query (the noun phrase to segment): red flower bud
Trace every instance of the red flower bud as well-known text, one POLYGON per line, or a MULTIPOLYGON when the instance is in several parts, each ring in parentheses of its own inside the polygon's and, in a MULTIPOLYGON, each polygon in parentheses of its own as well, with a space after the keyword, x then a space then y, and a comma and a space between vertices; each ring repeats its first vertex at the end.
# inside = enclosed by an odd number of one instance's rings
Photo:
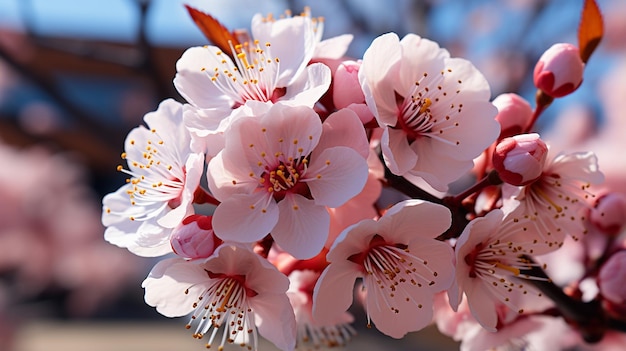
POLYGON ((212 227, 212 217, 193 214, 185 218, 182 223, 173 230, 171 236, 170 241, 172 248, 176 254, 182 257, 191 259, 200 258, 205 258, 210 256, 221 242, 214 234, 212 227))
POLYGON ((498 113, 495 118, 500 123, 501 127, 500 139, 522 133, 528 126, 532 118, 533 111, 530 104, 525 99, 518 95, 513 93, 508 93, 497 96, 492 102, 498 109, 498 113))
POLYGON ((576 90, 581 84, 583 79, 584 63, 580 57, 579 50, 576 46, 565 43, 558 43, 546 50, 537 63, 534 70, 534 85, 548 95, 555 98, 565 96, 576 90))
POLYGON ((500 177, 502 181, 513 185, 520 186, 526 185, 533 182, 541 176, 546 159, 548 150, 547 146, 540 138, 538 134, 522 134, 506 138, 500 141, 497 145, 493 155, 493 165, 500 177))

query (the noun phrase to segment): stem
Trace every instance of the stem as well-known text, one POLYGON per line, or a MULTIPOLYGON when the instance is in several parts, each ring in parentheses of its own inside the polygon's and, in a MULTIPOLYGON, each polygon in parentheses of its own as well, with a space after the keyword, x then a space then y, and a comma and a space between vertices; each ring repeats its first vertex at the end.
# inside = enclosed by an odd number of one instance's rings
POLYGON ((548 108, 554 99, 554 98, 546 94, 541 90, 537 90, 536 97, 536 106, 532 116, 530 122, 527 127, 522 133, 528 133, 532 128, 543 111, 548 108))
MULTIPOLYGON (((603 338, 607 329, 615 325, 614 329, 623 328, 623 322, 607 318, 602 308, 600 300, 596 299, 588 302, 584 302, 573 298, 563 292, 561 288, 553 283, 541 267, 534 265, 523 273, 535 277, 544 278, 547 280, 527 280, 544 294, 548 298, 552 300, 555 304, 562 317, 570 324, 576 327, 585 341, 589 343, 597 343, 603 338)), ((524 256, 529 262, 533 263, 535 262, 530 256, 524 256)))
POLYGON ((447 197, 444 202, 458 206, 460 206, 463 200, 489 186, 502 184, 502 181, 498 175, 497 171, 493 170, 489 173, 482 179, 473 185, 469 188, 457 195, 452 197, 447 197))

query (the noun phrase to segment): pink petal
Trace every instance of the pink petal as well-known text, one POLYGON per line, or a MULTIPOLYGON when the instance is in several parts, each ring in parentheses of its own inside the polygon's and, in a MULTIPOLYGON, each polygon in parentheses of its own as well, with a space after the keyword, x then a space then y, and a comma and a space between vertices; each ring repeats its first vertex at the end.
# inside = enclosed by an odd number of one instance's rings
POLYGON ((240 165, 246 161, 244 161, 223 151, 219 153, 213 158, 209 162, 207 170, 207 178, 208 186, 212 194, 220 201, 225 200, 235 194, 248 194, 254 191, 258 186, 258 180, 249 176, 250 170, 240 165))
POLYGON ((401 60, 401 48, 398 36, 394 33, 389 33, 377 37, 363 55, 362 65, 359 72, 359 79, 361 84, 369 88, 363 90, 370 93, 365 95, 368 106, 375 106, 378 111, 375 115, 379 118, 379 123, 390 125, 395 125, 396 121, 395 116, 397 109, 396 97, 394 90, 394 80, 397 73, 395 65, 401 60), (381 111, 392 112, 390 115, 385 114, 381 115, 381 111))
MULTIPOLYGON (((406 335, 406 333, 419 330, 431 323, 433 315, 433 309, 432 305, 433 297, 431 294, 422 294, 428 290, 422 290, 416 287, 413 289, 399 289, 395 291, 396 296, 388 299, 395 303, 392 307, 397 308, 397 313, 390 309, 385 300, 388 296, 384 296, 389 291, 380 289, 377 283, 372 281, 368 284, 366 281, 367 291, 366 310, 378 330, 387 335, 399 339, 406 335), (417 306, 421 304, 421 309, 417 306), (405 299, 410 296, 408 301, 405 299)), ((366 277, 366 279, 375 279, 366 277)))
POLYGON ((278 221, 271 233, 278 245, 284 250, 299 259, 308 259, 318 254, 323 247, 329 232, 330 222, 330 216, 327 211, 325 206, 317 205, 315 201, 307 199, 299 195, 288 195, 277 204, 280 211, 278 221))
POLYGON ((255 322, 261 335, 282 350, 293 350, 296 342, 296 322, 293 310, 286 294, 260 294, 249 299, 250 303, 255 314, 255 322))
POLYGON ((386 212, 379 222, 390 222, 389 232, 385 236, 386 239, 396 243, 402 243, 406 244, 415 238, 421 238, 430 239, 435 238, 443 233, 450 227, 451 221, 451 214, 449 209, 444 206, 420 200, 406 200, 395 205, 386 212))
POLYGON ((204 285, 200 283, 207 281, 206 273, 201 266, 185 260, 181 258, 164 259, 157 263, 148 277, 143 281, 142 286, 145 290, 145 300, 147 304, 156 308, 158 312, 168 317, 178 317, 183 316, 193 311, 193 304, 204 291, 204 285), (188 289, 188 293, 184 292, 188 289))
POLYGON ((224 200, 215 210, 212 223, 215 234, 222 240, 240 242, 244 243, 253 242, 261 239, 272 231, 278 220, 279 210, 275 202, 266 191, 249 194, 240 194, 234 195, 224 200))
POLYGON ((393 174, 399 175, 403 175, 413 168, 414 168, 418 161, 419 157, 409 144, 405 133, 400 129, 385 128, 381 140, 381 147, 387 165, 393 174))
POLYGON ((448 51, 439 47, 437 43, 414 34, 408 34, 400 40, 402 55, 401 67, 395 87, 397 92, 401 94, 406 94, 415 86, 415 82, 423 78, 425 72, 430 77, 434 77, 444 69, 444 59, 449 57, 448 51))
POLYGON ((351 109, 341 109, 328 117, 323 124, 323 131, 317 147, 321 150, 336 146, 344 146, 352 148, 360 154, 363 158, 367 159, 369 152, 369 143, 362 124, 358 116, 351 109))
POLYGON ((313 317, 320 323, 331 323, 337 320, 339 315, 343 314, 349 308, 352 303, 354 286, 356 278, 362 276, 362 273, 359 266, 349 261, 338 261, 327 266, 318 279, 313 292, 313 317))
POLYGON ((498 300, 491 294, 488 288, 485 287, 482 281, 478 281, 466 287, 466 296, 469 308, 473 316, 481 325, 481 326, 489 331, 496 332, 496 328, 498 319, 495 302, 498 300))
POLYGON ((312 195, 317 204, 332 207, 338 207, 357 194, 363 189, 368 176, 368 168, 366 160, 355 151, 347 147, 339 146, 323 150, 320 154, 314 153, 311 157, 312 160, 306 174, 306 180, 312 195))
POLYGON ((338 36, 337 36, 323 40, 316 45, 315 51, 312 58, 319 59, 341 59, 345 54, 349 46, 353 39, 353 34, 343 34, 338 36))

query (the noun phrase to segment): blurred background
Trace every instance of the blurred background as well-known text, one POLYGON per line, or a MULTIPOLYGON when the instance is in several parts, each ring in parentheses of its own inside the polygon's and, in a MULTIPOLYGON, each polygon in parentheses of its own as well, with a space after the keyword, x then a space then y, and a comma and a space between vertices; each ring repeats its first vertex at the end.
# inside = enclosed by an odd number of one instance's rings
MULTIPOLYGON (((127 132, 141 123, 144 114, 155 109, 161 100, 171 97, 183 102, 172 85, 176 61, 187 47, 208 44, 187 13, 183 3, 211 14, 230 29, 247 28, 254 13, 279 15, 289 8, 296 14, 309 5, 313 16, 325 16, 324 38, 351 32, 355 37, 347 55, 359 59, 374 37, 391 30, 402 36, 410 31, 438 42, 454 55, 469 59, 483 72, 492 86, 492 96, 514 91, 533 102, 532 68, 540 55, 555 42, 577 43, 576 32, 583 0, 466 0, 412 0, 289 0, 0 0, 0 351, 79 350, 190 350, 204 348, 184 330, 185 320, 167 320, 143 302, 141 282, 156 261, 134 256, 103 241, 100 221, 101 197, 123 185, 124 176, 116 171, 127 132)), ((626 0, 598 0, 605 17, 605 37, 587 65, 583 86, 571 96, 556 100, 539 122, 539 129, 553 136, 561 147, 593 145, 608 156, 603 166, 611 170, 608 178, 623 189, 624 159, 616 156, 624 149, 623 130, 605 131, 618 120, 626 120, 626 90, 622 79, 626 76, 626 0), (567 130, 568 138, 559 135, 567 130)), ((397 342, 365 328, 365 318, 356 311, 359 334, 348 350, 455 350, 459 346, 430 328, 397 342)))

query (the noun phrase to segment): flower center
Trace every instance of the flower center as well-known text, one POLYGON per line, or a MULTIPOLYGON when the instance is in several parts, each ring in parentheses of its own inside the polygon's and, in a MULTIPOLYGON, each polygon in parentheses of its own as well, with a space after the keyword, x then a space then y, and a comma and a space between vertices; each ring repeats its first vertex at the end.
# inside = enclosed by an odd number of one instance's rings
POLYGON ((431 286, 435 284, 434 278, 439 274, 430 268, 427 261, 421 259, 410 253, 407 245, 397 243, 393 244, 388 243, 377 233, 371 240, 369 249, 363 253, 355 254, 347 259, 362 265, 365 275, 365 284, 371 294, 379 295, 390 310, 399 314, 402 304, 409 303, 415 305, 419 308, 423 307, 422 303, 414 298, 417 294, 411 293, 412 289, 431 286))
MULTIPOLYGON (((211 280, 209 286, 193 305, 195 309, 186 327, 190 330, 192 322, 199 321, 193 337, 201 340, 207 333, 211 332, 209 339, 206 344, 207 348, 211 347, 220 329, 222 329, 222 335, 219 350, 223 349, 225 343, 239 342, 241 346, 249 349, 256 348, 257 335, 255 324, 255 315, 248 303, 248 298, 256 296, 257 292, 245 287, 245 276, 218 274, 206 271, 211 280)), ((186 289, 185 294, 190 292, 186 289)))
MULTIPOLYGON (((395 127, 403 130, 410 144, 421 137, 425 136, 454 145, 461 143, 457 140, 449 140, 442 136, 446 131, 458 127, 459 123, 456 119, 456 115, 461 113, 463 109, 463 104, 456 105, 452 102, 448 107, 448 112, 444 116, 445 110, 439 109, 440 113, 434 113, 433 109, 437 103, 442 102, 451 98, 450 94, 445 90, 444 86, 446 75, 453 71, 447 68, 433 78, 426 73, 418 80, 406 94, 400 94, 396 91, 396 99, 398 107, 397 123, 395 127), (440 119, 439 114, 442 115, 440 119)), ((460 91, 461 80, 457 80, 458 85, 454 93, 458 95, 460 91)))
MULTIPOLYGON (((125 182, 132 184, 127 191, 131 205, 144 206, 150 205, 156 202, 167 202, 170 208, 177 208, 180 204, 186 176, 185 166, 181 165, 174 149, 164 147, 164 141, 159 138, 156 129, 151 129, 151 135, 157 137, 153 140, 149 136, 143 144, 133 139, 129 141, 129 153, 122 153, 122 159, 126 159, 130 169, 124 169, 121 164, 116 169, 131 176, 125 182)), ((130 216, 130 220, 143 220, 147 218, 147 213, 145 217, 130 216)))
POLYGON ((230 48, 234 54, 234 62, 227 57, 221 57, 227 55, 220 51, 216 53, 221 63, 221 67, 214 67, 211 79, 218 89, 234 101, 234 108, 242 105, 249 100, 253 100, 265 102, 270 101, 276 101, 285 94, 285 89, 276 87, 280 71, 280 60, 272 55, 270 50, 271 44, 266 42, 262 47, 257 39, 256 41, 238 44, 230 48))
POLYGON ((285 163, 281 161, 277 167, 273 170, 269 170, 261 175, 260 182, 273 196, 276 201, 282 200, 288 192, 299 194, 311 199, 311 197, 309 189, 305 182, 299 181, 306 172, 307 170, 308 158, 304 158, 297 160, 291 159, 285 163))

